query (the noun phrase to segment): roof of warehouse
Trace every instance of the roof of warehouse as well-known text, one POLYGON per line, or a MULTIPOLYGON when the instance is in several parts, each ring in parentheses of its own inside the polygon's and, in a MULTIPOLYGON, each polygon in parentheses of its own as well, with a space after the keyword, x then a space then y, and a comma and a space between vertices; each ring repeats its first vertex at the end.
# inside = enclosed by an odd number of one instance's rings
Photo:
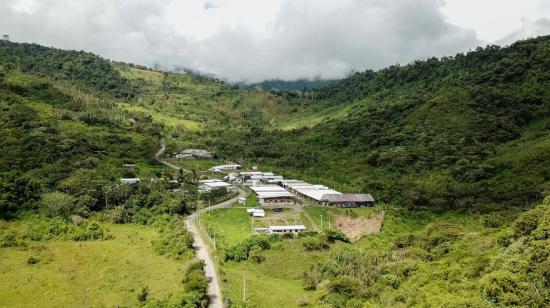
POLYGON ((271 230, 275 230, 279 231, 286 230, 304 230, 307 228, 303 225, 290 225, 286 226, 271 226, 267 229, 271 230))
POLYGON ((204 185, 212 187, 225 187, 230 186, 230 184, 223 182, 209 182, 205 183, 201 183, 204 185))
POLYGON ((313 199, 318 201, 322 201, 323 196, 329 194, 341 194, 340 192, 330 189, 319 189, 315 190, 305 189, 306 190, 297 189, 298 192, 313 199))
POLYGON ((286 191, 283 191, 279 192, 258 192, 258 198, 262 198, 263 199, 268 198, 287 197, 293 197, 294 195, 286 191))
POLYGON ((369 194, 326 194, 322 196, 322 199, 331 202, 374 202, 374 201, 373 197, 369 194))
POLYGON ((261 186, 251 186, 250 189, 257 193, 258 192, 265 192, 272 191, 270 192, 279 191, 285 192, 287 191, 283 188, 277 185, 265 185, 261 186))

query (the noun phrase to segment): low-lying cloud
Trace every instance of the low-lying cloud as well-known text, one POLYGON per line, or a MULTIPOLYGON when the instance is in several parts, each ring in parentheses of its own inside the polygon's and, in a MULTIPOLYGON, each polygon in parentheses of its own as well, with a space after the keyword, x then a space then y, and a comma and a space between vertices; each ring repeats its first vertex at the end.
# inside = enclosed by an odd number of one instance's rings
MULTIPOLYGON (((184 4, 175 0, 76 0, 72 1, 52 0, 4 0, 0 5, 0 32, 9 34, 14 41, 34 42, 57 47, 91 51, 108 58, 151 66, 157 64, 164 68, 184 67, 215 74, 231 81, 256 81, 274 78, 286 79, 307 78, 339 78, 353 70, 376 69, 397 63, 404 63, 432 56, 450 55, 475 47, 481 43, 473 30, 464 29, 448 23, 441 9, 443 2, 439 0, 406 0, 396 1, 374 0, 345 0, 339 1, 317 0, 269 0, 271 15, 262 10, 261 1, 243 1, 238 9, 228 1, 197 1, 184 4)), ((540 33, 549 29, 542 20, 537 26, 540 33)), ((531 34, 526 30, 511 35, 520 37, 531 34)))

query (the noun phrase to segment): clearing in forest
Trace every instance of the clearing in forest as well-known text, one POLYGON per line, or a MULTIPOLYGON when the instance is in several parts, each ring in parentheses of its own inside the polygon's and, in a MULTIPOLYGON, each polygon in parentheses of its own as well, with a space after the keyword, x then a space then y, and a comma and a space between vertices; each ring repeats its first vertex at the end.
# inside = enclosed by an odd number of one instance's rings
POLYGON ((380 230, 384 219, 385 211, 381 211, 376 213, 372 213, 369 217, 354 217, 339 215, 332 213, 332 219, 338 229, 348 236, 351 241, 355 241, 366 235, 378 233, 380 230))

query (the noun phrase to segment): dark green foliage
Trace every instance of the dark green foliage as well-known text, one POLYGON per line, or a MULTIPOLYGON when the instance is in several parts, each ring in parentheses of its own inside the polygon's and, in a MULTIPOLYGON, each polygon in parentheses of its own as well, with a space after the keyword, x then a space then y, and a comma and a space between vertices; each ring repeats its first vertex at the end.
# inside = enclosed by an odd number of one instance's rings
POLYGON ((240 85, 244 88, 250 90, 255 90, 259 88, 266 91, 271 91, 278 95, 286 97, 291 96, 303 94, 295 90, 301 90, 306 91, 312 89, 317 89, 328 85, 335 84, 338 80, 325 80, 317 79, 313 80, 301 79, 292 81, 288 81, 282 80, 275 79, 271 80, 267 80, 259 83, 247 84, 240 85))
POLYGON ((32 265, 35 264, 39 263, 39 259, 38 259, 33 256, 32 256, 28 258, 27 263, 28 264, 32 265))
POLYGON ((196 261, 187 265, 182 281, 185 291, 180 294, 173 295, 169 298, 165 300, 150 299, 144 306, 150 308, 173 307, 198 308, 207 308, 209 303, 209 298, 207 294, 208 281, 205 276, 204 267, 204 262, 200 261, 196 261))
POLYGON ((257 163, 277 167, 277 171, 289 176, 316 178, 329 182, 343 183, 354 189, 372 193, 376 200, 418 208, 428 206, 444 209, 502 204, 517 206, 539 201, 549 186, 550 174, 549 164, 544 164, 550 150, 550 76, 549 71, 550 36, 545 36, 516 43, 506 48, 491 46, 449 58, 434 58, 404 66, 393 66, 376 72, 368 71, 355 74, 335 84, 314 92, 314 100, 297 98, 290 101, 310 110, 322 110, 331 106, 336 113, 345 111, 345 115, 335 115, 310 128, 301 128, 290 131, 268 130, 259 125, 252 125, 238 137, 219 132, 223 139, 213 137, 212 145, 219 144, 218 151, 222 156, 235 157, 246 156, 257 163))
POLYGON ((161 255, 168 255, 176 259, 180 260, 188 258, 192 253, 194 240, 192 234, 186 231, 184 223, 177 216, 166 220, 162 222, 162 226, 160 229, 160 239, 153 242, 152 244, 155 251, 161 255))
POLYGON ((49 48, 35 44, 25 44, 13 43, 6 41, 0 41, 0 62, 11 66, 20 68, 23 71, 42 75, 54 78, 77 82, 82 86, 107 93, 117 98, 131 98, 136 94, 136 90, 129 81, 121 77, 108 60, 103 59, 91 53, 83 52, 59 50, 60 49, 49 48))
POLYGON ((312 237, 308 238, 303 241, 303 245, 306 251, 310 251, 323 250, 330 248, 324 237, 316 236, 318 237, 312 237))
POLYGON ((102 239, 109 239, 110 236, 98 223, 94 222, 84 221, 77 225, 58 218, 45 219, 47 218, 34 217, 27 225, 25 231, 20 238, 36 241, 56 239, 65 239, 77 241, 95 240, 102 239))
POLYGON ((342 232, 338 230, 329 230, 327 231, 326 232, 326 237, 327 241, 332 243, 336 241, 340 241, 345 243, 349 243, 350 241, 348 237, 342 232))
POLYGON ((250 256, 251 250, 253 250, 254 255, 258 255, 261 250, 266 250, 272 248, 269 240, 266 236, 262 235, 256 235, 251 237, 231 247, 227 248, 224 252, 224 256, 225 260, 231 260, 239 262, 248 260, 250 256))
POLYGON ((9 247, 25 249, 28 245, 28 242, 24 239, 21 238, 17 233, 13 232, 7 232, 9 233, 1 234, 0 232, 0 247, 8 248, 9 247))
POLYGON ((249 259, 256 263, 262 263, 266 258, 261 253, 263 249, 260 246, 256 245, 254 246, 252 246, 249 251, 249 259))
POLYGON ((138 301, 143 302, 147 301, 147 297, 149 292, 149 288, 144 286, 138 294, 138 301))

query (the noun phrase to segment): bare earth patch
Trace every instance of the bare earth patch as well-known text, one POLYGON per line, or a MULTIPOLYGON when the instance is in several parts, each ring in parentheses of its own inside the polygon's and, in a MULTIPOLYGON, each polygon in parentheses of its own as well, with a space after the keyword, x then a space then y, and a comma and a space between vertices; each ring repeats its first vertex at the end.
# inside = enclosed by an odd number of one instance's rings
POLYGON ((351 218, 353 217, 338 215, 333 215, 333 219, 338 229, 344 233, 352 242, 357 240, 366 235, 378 233, 380 231, 384 217, 385 213, 386 212, 382 211, 377 213, 373 213, 369 218, 363 217, 351 218))

